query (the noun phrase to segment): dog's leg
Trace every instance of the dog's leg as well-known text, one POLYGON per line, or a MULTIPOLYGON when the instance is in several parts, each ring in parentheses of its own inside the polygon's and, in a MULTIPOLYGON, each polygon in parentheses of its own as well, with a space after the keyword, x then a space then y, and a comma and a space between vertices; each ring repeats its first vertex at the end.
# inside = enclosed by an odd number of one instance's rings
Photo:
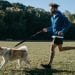
POLYGON ((29 68, 31 68, 30 61, 29 62, 28 58, 23 58, 24 61, 28 67, 29 68))
POLYGON ((30 65, 30 61, 27 59, 25 62, 30 65))
POLYGON ((5 59, 2 55, 2 60, 3 60, 0 65, 0 70, 2 68, 5 63, 5 59))
POLYGON ((17 62, 18 65, 17 66, 18 70, 20 67, 20 59, 18 59, 17 62))
POLYGON ((1 68, 3 68, 8 62, 8 58, 7 58, 4 56, 2 56, 3 61, 0 67, 1 68))
POLYGON ((23 59, 21 57, 20 60, 20 69, 22 70, 24 67, 25 63, 23 59))

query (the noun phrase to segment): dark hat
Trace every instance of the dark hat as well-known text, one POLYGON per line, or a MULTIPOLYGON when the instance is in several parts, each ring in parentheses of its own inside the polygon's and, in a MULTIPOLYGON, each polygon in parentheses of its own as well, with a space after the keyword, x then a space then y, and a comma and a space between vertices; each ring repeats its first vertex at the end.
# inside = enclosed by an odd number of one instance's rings
POLYGON ((57 8, 59 7, 59 5, 55 3, 50 3, 49 6, 57 8))

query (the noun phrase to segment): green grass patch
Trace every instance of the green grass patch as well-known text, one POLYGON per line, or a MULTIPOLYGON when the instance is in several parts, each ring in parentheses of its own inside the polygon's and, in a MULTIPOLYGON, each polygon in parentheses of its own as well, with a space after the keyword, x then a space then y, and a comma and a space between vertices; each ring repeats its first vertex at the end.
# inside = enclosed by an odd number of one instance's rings
MULTIPOLYGON (((57 47, 55 51, 56 51, 54 60, 53 61, 52 67, 51 69, 47 69, 42 67, 41 64, 47 64, 49 62, 50 52, 50 46, 51 42, 25 42, 19 46, 17 47, 23 46, 21 45, 25 45, 28 46, 29 52, 29 57, 31 65, 31 69, 27 69, 25 68, 21 70, 22 69, 16 70, 14 67, 14 65, 16 61, 11 63, 8 63, 6 69, 4 70, 0 70, 0 75, 75 75, 75 47, 74 49, 75 45, 75 42, 64 42, 63 46, 66 47, 68 47, 68 49, 61 52, 60 53, 57 47)), ((13 48, 18 42, 9 42, 1 41, 0 44, 0 46, 4 46, 13 48)))

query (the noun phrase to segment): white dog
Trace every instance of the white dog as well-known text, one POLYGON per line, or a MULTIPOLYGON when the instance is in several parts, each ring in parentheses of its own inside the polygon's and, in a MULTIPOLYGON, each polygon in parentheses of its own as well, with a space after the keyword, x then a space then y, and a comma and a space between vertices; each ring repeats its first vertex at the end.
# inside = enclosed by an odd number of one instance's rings
MULTIPOLYGON (((20 66, 23 60, 26 63, 30 66, 30 62, 28 61, 28 49, 27 46, 22 46, 16 49, 15 48, 0 47, 0 55, 2 57, 2 60, 0 60, 1 63, 0 63, 0 70, 9 60, 16 60, 17 59, 18 62, 18 68, 20 68, 20 66), (2 60, 4 60, 2 61, 2 60)), ((23 66, 24 66, 24 65, 23 66)))

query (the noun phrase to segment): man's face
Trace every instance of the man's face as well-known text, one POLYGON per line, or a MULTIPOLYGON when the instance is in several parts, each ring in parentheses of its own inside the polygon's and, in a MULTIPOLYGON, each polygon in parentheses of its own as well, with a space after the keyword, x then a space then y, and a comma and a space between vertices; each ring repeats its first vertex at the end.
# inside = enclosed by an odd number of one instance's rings
POLYGON ((58 8, 52 7, 51 8, 51 13, 52 15, 56 13, 57 9, 58 8))

